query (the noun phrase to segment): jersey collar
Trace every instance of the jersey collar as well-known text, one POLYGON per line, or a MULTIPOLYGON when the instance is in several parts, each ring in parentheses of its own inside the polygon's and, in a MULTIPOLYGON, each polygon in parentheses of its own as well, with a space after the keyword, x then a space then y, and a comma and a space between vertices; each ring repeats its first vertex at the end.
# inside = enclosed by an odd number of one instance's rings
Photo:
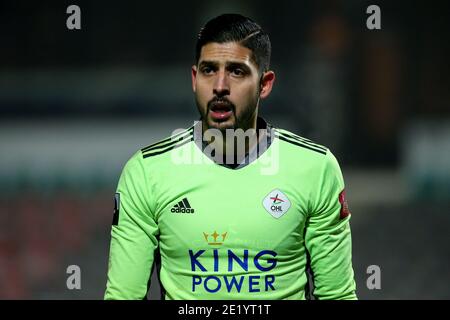
POLYGON ((202 124, 201 120, 194 122, 194 141, 197 146, 202 152, 206 156, 218 165, 234 170, 242 168, 252 163, 268 149, 272 143, 274 138, 273 130, 273 126, 261 117, 257 117, 257 123, 258 143, 249 150, 246 154, 243 160, 239 163, 225 163, 225 161, 222 163, 217 162, 209 153, 205 153, 204 151, 208 144, 207 142, 203 141, 202 130, 202 124), (263 136, 259 137, 260 130, 262 130, 262 135, 263 136))

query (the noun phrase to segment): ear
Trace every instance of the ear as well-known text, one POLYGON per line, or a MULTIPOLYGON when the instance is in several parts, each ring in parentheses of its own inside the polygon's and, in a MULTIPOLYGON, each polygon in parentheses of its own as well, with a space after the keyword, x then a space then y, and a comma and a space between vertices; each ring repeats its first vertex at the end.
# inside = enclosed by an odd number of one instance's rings
POLYGON ((267 71, 266 73, 265 71, 261 79, 261 88, 260 95, 261 99, 268 97, 272 90, 273 85, 275 80, 275 73, 272 71, 267 71))
POLYGON ((197 70, 197 66, 195 65, 193 65, 191 69, 192 86, 192 89, 195 94, 196 91, 196 82, 197 70))

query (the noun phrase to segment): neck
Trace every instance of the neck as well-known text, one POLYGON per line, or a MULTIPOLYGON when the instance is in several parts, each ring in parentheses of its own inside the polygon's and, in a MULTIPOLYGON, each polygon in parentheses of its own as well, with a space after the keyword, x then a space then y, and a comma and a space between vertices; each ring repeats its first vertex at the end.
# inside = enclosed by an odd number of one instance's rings
POLYGON ((203 140, 215 150, 215 159, 222 159, 226 163, 232 163, 236 164, 241 163, 249 152, 255 148, 260 141, 267 135, 265 134, 259 134, 260 130, 266 128, 257 128, 257 114, 255 113, 252 117, 247 126, 241 126, 237 128, 233 128, 221 130, 218 129, 209 131, 205 134, 206 130, 210 128, 206 127, 205 121, 202 121, 203 140))

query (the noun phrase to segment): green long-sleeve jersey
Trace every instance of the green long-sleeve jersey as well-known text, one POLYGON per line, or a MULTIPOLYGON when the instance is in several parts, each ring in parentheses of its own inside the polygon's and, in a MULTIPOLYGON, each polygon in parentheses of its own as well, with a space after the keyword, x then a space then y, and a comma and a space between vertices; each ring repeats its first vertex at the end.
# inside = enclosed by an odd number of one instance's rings
POLYGON ((312 294, 318 299, 356 299, 351 253, 350 215, 345 200, 344 183, 340 168, 333 154, 326 148, 285 130, 267 126, 269 145, 254 160, 243 166, 233 168, 215 163, 195 141, 194 127, 138 151, 125 165, 118 184, 111 238, 107 285, 104 299, 143 299, 146 295, 153 266, 159 261, 158 275, 165 299, 306 299, 312 294))

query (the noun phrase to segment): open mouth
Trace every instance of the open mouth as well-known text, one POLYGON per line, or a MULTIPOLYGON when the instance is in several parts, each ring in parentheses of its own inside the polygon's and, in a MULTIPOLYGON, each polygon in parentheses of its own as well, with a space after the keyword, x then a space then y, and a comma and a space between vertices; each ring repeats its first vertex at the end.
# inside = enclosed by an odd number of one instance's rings
POLYGON ((227 112, 232 110, 232 109, 229 103, 222 103, 218 102, 220 103, 215 103, 211 106, 210 110, 216 112, 227 112))
POLYGON ((210 113, 212 118, 216 120, 224 120, 230 117, 232 113, 232 107, 230 103, 224 102, 214 102, 210 108, 210 113))

